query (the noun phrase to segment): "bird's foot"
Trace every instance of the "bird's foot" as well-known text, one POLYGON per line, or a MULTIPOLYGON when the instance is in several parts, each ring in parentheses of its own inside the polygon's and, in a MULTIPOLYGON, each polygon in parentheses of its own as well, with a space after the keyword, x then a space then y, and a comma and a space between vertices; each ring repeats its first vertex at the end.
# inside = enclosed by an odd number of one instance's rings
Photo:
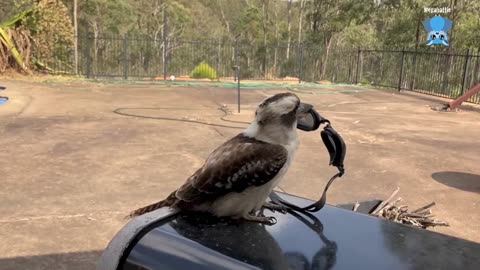
POLYGON ((266 208, 270 210, 275 212, 276 211, 280 212, 284 214, 287 213, 287 207, 282 205, 278 205, 273 203, 267 202, 266 201, 263 205, 263 208, 266 208))
POLYGON ((242 217, 245 220, 254 222, 263 223, 269 225, 273 225, 277 223, 277 221, 275 217, 269 216, 265 216, 261 215, 257 216, 249 214, 242 217))

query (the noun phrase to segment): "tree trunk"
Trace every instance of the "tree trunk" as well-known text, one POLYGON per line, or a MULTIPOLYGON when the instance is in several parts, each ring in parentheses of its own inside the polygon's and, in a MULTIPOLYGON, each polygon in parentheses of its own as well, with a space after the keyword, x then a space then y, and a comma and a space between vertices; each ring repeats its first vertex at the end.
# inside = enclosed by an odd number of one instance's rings
POLYGON ((278 9, 277 11, 278 6, 277 5, 278 1, 273 2, 275 3, 274 10, 276 11, 274 12, 275 18, 275 36, 276 44, 274 52, 274 56, 273 71, 274 76, 277 77, 277 71, 276 73, 277 67, 277 56, 279 44, 279 40, 278 35, 279 35, 278 22, 278 9))
MULTIPOLYGON (((157 48, 158 44, 158 37, 160 32, 161 34, 161 30, 163 26, 163 22, 162 21, 162 25, 158 25, 158 23, 153 31, 153 42, 154 48, 157 48)), ((155 3, 155 8, 154 16, 157 16, 162 7, 162 2, 161 0, 157 0, 155 3)))
POLYGON ((319 69, 320 63, 320 62, 318 58, 319 57, 315 57, 315 63, 314 67, 315 67, 313 72, 314 76, 313 82, 314 81, 320 80, 322 79, 318 77, 318 70, 321 70, 319 69))
POLYGON ((268 10, 267 12, 268 6, 268 0, 263 0, 262 3, 262 18, 263 38, 263 54, 262 71, 264 75, 264 79, 268 78, 267 77, 266 63, 267 51, 267 30, 268 10))
MULTIPOLYGON (((442 75, 442 83, 440 91, 445 95, 450 96, 449 90, 448 87, 449 77, 451 70, 451 65, 452 67, 454 57, 453 57, 449 54, 453 53, 453 47, 450 45, 447 50, 449 55, 448 55, 446 60, 443 64, 442 75)), ((450 5, 450 7, 452 11, 452 21, 456 20, 458 14, 458 10, 456 6, 457 0, 451 0, 450 5)), ((454 28, 455 24, 452 24, 452 26, 450 30, 449 39, 449 44, 453 44, 454 34, 454 28)))
POLYGON ((412 79, 410 85, 410 90, 413 90, 415 86, 416 67, 417 58, 417 54, 419 42, 420 34, 420 26, 421 22, 419 21, 417 21, 416 33, 415 46, 415 52, 413 56, 413 68, 412 79))
POLYGON ((168 36, 167 29, 167 23, 166 4, 164 0, 162 3, 162 70, 163 78, 164 82, 166 80, 167 72, 167 34, 168 36))
POLYGON ((304 6, 304 0, 301 0, 300 9, 299 19, 298 28, 298 42, 297 44, 299 48, 301 43, 302 27, 303 12, 304 6))
POLYGON ((74 52, 75 70, 75 74, 78 74, 78 33, 77 14, 77 0, 74 0, 73 7, 73 11, 74 29, 74 52))
MULTIPOLYGON (((472 74, 470 83, 468 87, 470 87, 474 86, 475 82, 480 82, 480 48, 478 49, 477 50, 477 57, 473 57, 470 59, 474 59, 476 60, 476 64, 474 65, 473 72, 472 74)), ((477 94, 479 97, 480 99, 480 95, 477 94)))
POLYGON ((290 52, 291 36, 291 10, 292 0, 288 0, 287 9, 288 9, 287 24, 287 47, 286 58, 288 61, 290 52))
POLYGON ((330 36, 326 45, 325 55, 322 67, 321 79, 326 79, 325 76, 326 71, 327 67, 328 60, 331 44, 333 38, 331 37, 330 36))
POLYGON ((224 11, 224 10, 221 4, 221 0, 217 0, 217 1, 220 11, 222 17, 222 21, 223 20, 226 27, 227 32, 230 34, 230 25, 227 19, 226 18, 224 11))
POLYGON ((96 22, 94 22, 93 28, 94 34, 93 51, 94 51, 93 62, 93 78, 96 78, 97 70, 97 64, 98 46, 98 39, 99 31, 98 26, 96 22))

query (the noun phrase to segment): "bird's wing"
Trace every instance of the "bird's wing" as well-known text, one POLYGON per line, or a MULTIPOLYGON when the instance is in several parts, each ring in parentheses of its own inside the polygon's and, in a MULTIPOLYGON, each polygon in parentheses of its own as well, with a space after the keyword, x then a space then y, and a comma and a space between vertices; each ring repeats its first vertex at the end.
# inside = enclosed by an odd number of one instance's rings
POLYGON ((253 139, 242 135, 238 135, 225 143, 214 151, 208 158, 203 167, 196 171, 176 193, 176 197, 181 200, 187 202, 198 203, 218 198, 230 192, 241 192, 251 186, 260 186, 272 180, 286 163, 288 154, 285 148, 280 145, 271 144, 253 139))

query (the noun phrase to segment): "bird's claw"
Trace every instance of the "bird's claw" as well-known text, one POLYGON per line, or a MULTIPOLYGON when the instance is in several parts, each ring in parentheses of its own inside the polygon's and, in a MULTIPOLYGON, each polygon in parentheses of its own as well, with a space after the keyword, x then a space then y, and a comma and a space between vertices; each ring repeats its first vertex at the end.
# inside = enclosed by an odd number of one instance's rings
POLYGON ((287 207, 285 206, 272 203, 266 203, 268 202, 264 203, 263 208, 266 208, 272 211, 273 212, 277 211, 281 213, 286 214, 287 212, 287 207))
POLYGON ((248 215, 243 217, 245 220, 255 222, 262 223, 268 225, 273 225, 277 223, 277 219, 275 217, 271 216, 264 216, 264 215, 260 213, 256 215, 248 215))
POLYGON ((277 219, 275 217, 271 216, 266 216, 261 212, 256 216, 261 218, 261 222, 268 225, 273 225, 277 223, 277 219))
POLYGON ((266 219, 265 224, 272 225, 276 224, 277 223, 277 219, 275 217, 271 216, 270 217, 266 217, 266 219))

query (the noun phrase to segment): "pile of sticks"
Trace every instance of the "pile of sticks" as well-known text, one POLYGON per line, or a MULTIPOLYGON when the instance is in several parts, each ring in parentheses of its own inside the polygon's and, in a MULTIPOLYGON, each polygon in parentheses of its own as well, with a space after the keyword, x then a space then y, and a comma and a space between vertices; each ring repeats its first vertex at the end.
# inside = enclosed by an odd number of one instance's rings
MULTIPOLYGON (((435 201, 412 211, 409 211, 408 206, 404 205, 397 205, 403 200, 400 197, 394 200, 394 198, 399 191, 399 187, 391 194, 389 198, 381 202, 370 214, 371 215, 382 218, 391 220, 395 222, 400 223, 406 224, 426 229, 429 227, 442 226, 449 226, 448 222, 440 221, 435 219, 430 208, 435 205, 435 201)), ((354 207, 354 212, 358 207, 358 202, 354 207)))

